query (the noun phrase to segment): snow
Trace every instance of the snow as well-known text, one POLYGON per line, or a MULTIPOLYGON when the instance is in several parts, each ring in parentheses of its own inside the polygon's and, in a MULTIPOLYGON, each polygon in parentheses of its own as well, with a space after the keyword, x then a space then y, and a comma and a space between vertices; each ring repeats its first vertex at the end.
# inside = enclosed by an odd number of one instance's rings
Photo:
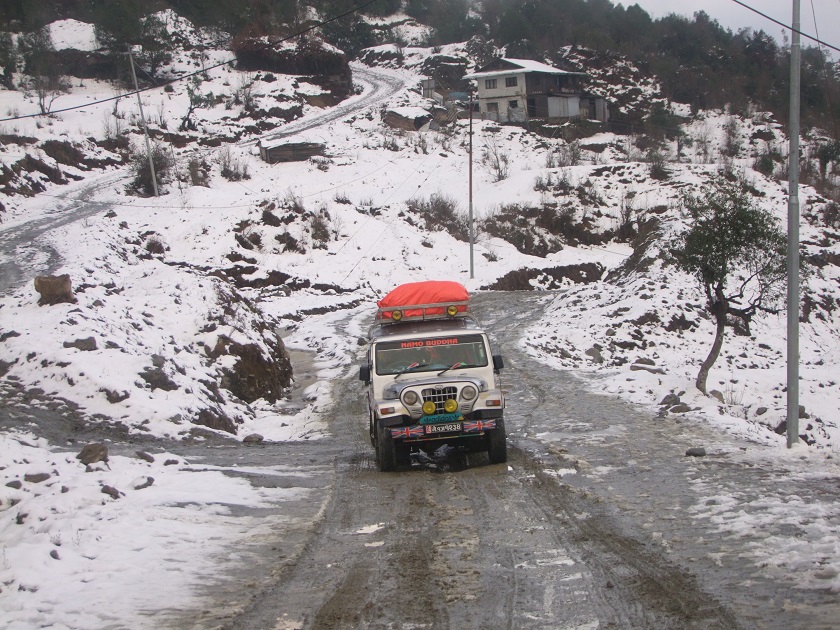
POLYGON ((54 48, 59 51, 69 49, 91 52, 98 49, 95 33, 92 25, 72 19, 67 19, 51 23, 49 26, 49 32, 54 48))
MULTIPOLYGON (((219 149, 194 144, 177 151, 181 164, 198 157, 209 163, 211 187, 167 184, 160 199, 144 199, 126 194, 129 174, 112 166, 96 172, 61 164, 63 172, 84 178, 31 197, 3 195, 0 234, 10 234, 32 222, 78 211, 85 218, 57 226, 9 254, 38 270, 49 266, 45 245, 61 252, 59 272, 71 275, 78 303, 40 308, 30 280, 0 298, 0 360, 10 365, 5 379, 78 404, 84 414, 105 416, 130 432, 179 440, 190 435, 197 410, 218 407, 237 422, 237 440, 258 432, 269 442, 316 440, 326 435, 335 382, 351 371, 377 299, 401 282, 454 278, 475 292, 513 270, 595 262, 614 272, 633 254, 630 245, 567 246, 542 258, 523 254, 507 240, 478 235, 475 279, 469 279, 469 246, 444 231, 427 231, 418 216, 407 222, 406 201, 439 193, 466 210, 468 161, 466 120, 448 132, 406 133, 384 128, 376 103, 364 111, 332 119, 298 137, 328 144, 325 159, 277 165, 263 164, 249 142, 227 145, 233 158, 248 166, 250 178, 231 183, 219 176, 219 149), (306 405, 297 408, 290 400, 244 402, 223 392, 219 399, 201 383, 215 380, 232 359, 208 359, 220 336, 265 347, 269 332, 281 335, 288 350, 315 355, 310 374, 296 374, 306 405), (291 279, 266 291, 240 290, 249 301, 238 301, 209 270, 232 268, 232 251, 256 261, 248 279, 262 280, 274 269, 291 279), (292 212, 296 202, 311 214, 326 210, 331 237, 324 243, 313 238, 309 217, 292 212), (178 389, 153 389, 138 376, 157 363, 178 389), (246 252, 237 244, 235 227, 243 222, 262 245, 246 252), (284 251, 278 239, 288 234, 303 245, 304 252, 284 251), (291 220, 277 228, 262 221, 266 209, 291 220), (91 336, 97 350, 85 351, 64 344, 91 336), (150 254, 145 247, 152 236, 165 246, 164 254, 150 254), (108 391, 130 396, 110 403, 108 391)), ((9 627, 158 627, 149 611, 193 606, 208 574, 221 574, 217 563, 267 524, 234 513, 237 506, 260 507, 306 498, 306 488, 259 488, 224 469, 199 468, 167 452, 154 452, 154 462, 118 454, 88 470, 74 457, 80 445, 49 444, 26 431, 0 433, 0 603, 9 627), (26 475, 49 473, 46 482, 24 481, 26 475), (119 490, 119 499, 102 493, 103 484, 119 490), (90 612, 96 602, 108 602, 107 611, 90 612)), ((724 352, 708 379, 724 401, 704 397, 692 387, 697 368, 710 346, 713 331, 693 281, 656 261, 645 274, 627 273, 620 281, 579 286, 566 281, 540 320, 523 331, 522 347, 548 366, 579 372, 594 389, 638 403, 655 413, 664 395, 677 392, 693 410, 691 417, 768 448, 764 456, 784 467, 792 456, 775 430, 785 414, 785 315, 756 318, 752 338, 727 335, 724 352), (697 324, 689 330, 666 330, 667 323, 683 314, 697 324), (639 358, 652 360, 660 373, 632 367, 639 358), (598 345, 604 363, 596 363, 586 351, 598 345), (660 322, 644 320, 655 309, 660 322)), ((539 205, 550 200, 534 188, 536 178, 550 176, 599 198, 600 227, 617 227, 622 206, 639 218, 662 216, 665 234, 685 225, 675 208, 683 190, 700 190, 718 170, 703 155, 719 155, 728 113, 706 112, 685 127, 695 141, 665 183, 653 180, 630 139, 603 132, 585 141, 580 164, 549 167, 548 154, 567 145, 519 130, 475 121, 475 158, 496 146, 509 158, 510 176, 500 181, 477 160, 474 187, 476 215, 484 218, 513 203, 539 205), (605 165, 620 165, 622 174, 597 174, 605 165), (586 144, 608 144, 603 154, 586 151, 586 144)), ((768 520, 789 519, 809 532, 785 558, 756 547, 751 561, 771 567, 822 564, 822 573, 808 573, 807 587, 840 589, 837 510, 805 505, 794 497, 751 497, 734 488, 726 496, 710 496, 700 479, 693 516, 717 522, 721 532, 740 536, 768 520)), ((792 481, 837 474, 818 456, 838 452, 838 328, 833 314, 818 309, 802 327, 802 401, 809 415, 801 427, 815 445, 797 452, 815 466, 792 481)), ((131 140, 140 146, 135 98, 98 106, 92 102, 115 95, 111 84, 89 80, 58 99, 54 108, 90 105, 50 117, 0 122, 4 134, 85 142, 108 135, 108 125, 132 126, 131 140)), ((321 88, 287 76, 268 84, 225 67, 213 70, 200 90, 227 98, 231 111, 222 103, 199 111, 200 134, 243 131, 233 93, 251 81, 261 107, 298 104, 321 88)), ((765 147, 750 139, 755 130, 770 130, 777 148, 786 140, 778 127, 758 117, 738 121, 743 150, 733 165, 760 192, 763 206, 785 217, 785 186, 752 170, 754 155, 765 147)), ((405 86, 386 106, 405 115, 426 112, 428 104, 413 89, 421 77, 412 71, 432 49, 405 48, 406 69, 376 71, 405 86)), ((189 106, 184 86, 174 83, 175 92, 145 92, 144 107, 156 126, 173 130, 189 106)), ((824 235, 814 219, 826 202, 811 187, 802 186, 803 241, 814 254, 824 235)), ((91 27, 66 19, 50 26, 56 48, 94 49, 91 27)), ((0 91, 0 113, 9 118, 37 112, 37 103, 21 91, 0 91)), ((805 279, 813 295, 836 295, 840 271, 831 264, 805 279)), ((32 153, 55 166, 37 147, 9 143, 0 148, 3 164, 32 153)), ((165 73, 195 71, 197 62, 187 54, 177 56, 165 73)), ((275 131, 297 128, 323 111, 304 102, 302 119, 275 131)), ((167 12, 168 27, 192 39, 193 28, 167 12)), ((421 43, 428 33, 406 21, 408 43, 421 43)), ((278 466, 259 467, 260 474, 308 474, 278 466)), ((230 54, 208 50, 208 66, 230 54)), ((373 535, 383 526, 378 523, 356 533, 373 535)), ((263 142, 281 142, 269 132, 263 142)), ((557 477, 578 474, 562 468, 557 477)))
POLYGON ((503 58, 503 61, 509 62, 513 65, 518 66, 519 70, 515 69, 495 70, 483 71, 465 75, 465 78, 472 79, 499 76, 519 71, 528 72, 535 72, 558 75, 575 74, 537 61, 509 58, 503 58))

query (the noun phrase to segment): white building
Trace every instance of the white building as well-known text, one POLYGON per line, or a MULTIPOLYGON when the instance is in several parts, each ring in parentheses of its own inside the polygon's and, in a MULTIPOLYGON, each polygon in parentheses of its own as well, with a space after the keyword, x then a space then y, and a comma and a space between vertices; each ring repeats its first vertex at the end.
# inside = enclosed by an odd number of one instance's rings
POLYGON ((465 75, 465 79, 476 80, 479 111, 483 118, 503 122, 516 122, 523 123, 532 118, 564 119, 581 117, 608 122, 608 108, 604 98, 584 93, 580 85, 586 74, 565 71, 546 64, 530 60, 497 58, 474 73, 465 75))

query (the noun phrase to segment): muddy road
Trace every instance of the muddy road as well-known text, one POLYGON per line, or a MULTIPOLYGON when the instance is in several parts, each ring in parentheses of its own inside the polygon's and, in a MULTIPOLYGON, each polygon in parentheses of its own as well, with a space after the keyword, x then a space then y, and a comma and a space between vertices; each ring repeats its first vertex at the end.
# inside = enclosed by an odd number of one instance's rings
MULTIPOLYGON (((287 551, 281 564, 264 563, 259 575, 251 571, 248 590, 238 593, 236 606, 217 605, 192 618, 192 626, 235 629, 284 628, 830 628, 840 616, 836 595, 817 589, 795 589, 793 574, 781 579, 756 566, 747 550, 785 529, 783 524, 740 537, 722 536, 710 520, 691 515, 699 501, 698 482, 706 491, 761 497, 779 491, 778 478, 786 473, 739 460, 753 445, 714 435, 703 423, 657 417, 605 396, 590 393, 571 375, 547 369, 529 358, 519 346, 519 335, 529 313, 544 307, 546 295, 494 293, 477 296, 475 308, 492 331, 505 358, 504 387, 508 393, 509 463, 500 466, 470 459, 448 448, 431 457, 414 455, 410 471, 378 473, 368 439, 362 386, 350 375, 337 385, 339 402, 330 417, 332 438, 305 445, 276 446, 277 455, 290 448, 316 465, 329 464, 331 471, 322 471, 323 505, 308 507, 309 528, 298 528, 295 553, 287 551), (706 458, 685 458, 686 448, 703 445, 712 453, 706 458)), ((836 478, 801 490, 829 506, 840 499, 836 478)), ((760 509, 744 496, 743 510, 760 509)), ((283 545, 281 532, 272 550, 283 545)))

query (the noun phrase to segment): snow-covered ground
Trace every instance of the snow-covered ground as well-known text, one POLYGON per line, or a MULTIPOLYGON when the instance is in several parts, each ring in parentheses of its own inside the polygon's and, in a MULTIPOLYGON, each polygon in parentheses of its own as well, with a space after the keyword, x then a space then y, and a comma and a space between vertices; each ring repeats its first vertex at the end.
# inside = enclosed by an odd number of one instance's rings
MULTIPOLYGON (((626 243, 563 248, 544 257, 525 255, 507 240, 478 234, 474 280, 469 278, 469 246, 443 230, 428 229, 407 203, 442 196, 466 213, 468 189, 467 122, 438 131, 402 132, 384 127, 378 107, 369 107, 307 133, 326 146, 325 157, 273 166, 262 162, 252 144, 171 148, 182 172, 191 160, 208 165, 209 186, 169 182, 158 199, 127 195, 130 173, 116 166, 92 171, 59 164, 28 142, 0 147, 4 165, 30 154, 82 181, 53 186, 35 197, 1 195, 0 237, 31 223, 84 209, 89 218, 58 227, 1 255, 29 262, 33 276, 46 268, 48 247, 61 253, 60 273, 70 274, 78 302, 40 307, 30 278, 0 298, 0 358, 4 380, 69 401, 133 432, 177 440, 192 435, 199 410, 213 408, 235 420, 238 440, 257 432, 269 441, 315 439, 324 434, 333 382, 350 371, 374 301, 400 282, 452 278, 476 292, 512 271, 597 262, 608 271, 620 270, 633 251, 626 243), (284 399, 247 403, 211 386, 233 359, 212 356, 221 338, 265 347, 276 332, 290 349, 315 352, 314 378, 300 410, 284 399), (219 174, 221 158, 246 166, 249 178, 230 182, 219 174), (161 390, 140 376, 152 368, 162 372, 170 385, 161 390), (95 350, 75 343, 93 337, 95 350), (238 290, 227 278, 240 276, 238 290)), ((213 555, 248 537, 247 526, 230 518, 231 505, 259 506, 293 499, 280 490, 262 490, 215 470, 196 471, 157 452, 153 462, 119 455, 86 471, 66 444, 45 444, 34 427, 25 433, 5 432, 0 447, 0 604, 11 627, 89 627, 89 602, 113 601, 113 623, 120 627, 135 611, 183 604, 213 555), (130 589, 175 555, 182 561, 173 572, 155 572, 150 590, 130 589), (118 489, 118 495, 102 494, 103 485, 118 489), (183 503, 194 505, 185 521, 183 503)), ((771 447, 785 459, 784 437, 773 431, 784 418, 785 314, 755 319, 752 338, 729 336, 708 381, 724 400, 703 396, 692 386, 714 331, 694 281, 657 261, 644 271, 627 270, 614 281, 577 286, 567 281, 545 317, 524 330, 523 343, 535 357, 553 366, 595 376, 592 387, 656 409, 666 394, 677 393, 693 410, 690 417, 771 447), (668 330, 669 323, 684 317, 695 325, 668 330)), ((616 229, 628 207, 635 218, 659 217, 663 236, 683 227, 678 200, 684 190, 701 190, 719 168, 705 158, 719 156, 728 115, 708 111, 686 128, 697 139, 665 181, 653 180, 630 138, 605 133, 582 142, 581 161, 562 167, 556 160, 569 145, 515 128, 476 122, 474 204, 479 219, 499 213, 503 206, 576 203, 576 217, 586 214, 602 229, 616 229), (510 171, 501 181, 481 156, 504 154, 510 171), (546 192, 545 182, 566 182, 569 193, 546 192)), ((826 455, 838 450, 838 365, 840 334, 832 308, 838 297, 838 266, 829 263, 806 278, 806 291, 822 298, 802 326, 802 432, 826 455)), ((38 112, 34 97, 24 91, 0 91, 1 134, 85 143, 131 128, 132 143, 142 145, 135 98, 63 112, 47 118, 17 118, 38 112)), ((225 97, 196 112, 200 134, 241 131, 235 92, 247 88, 260 107, 294 102, 308 118, 323 111, 305 99, 320 90, 292 77, 260 78, 223 67, 211 71, 199 90, 225 97)), ((758 119, 738 122, 743 148, 733 165, 761 194, 761 204, 782 219, 786 211, 786 185, 751 170, 756 154, 766 146, 754 140, 756 130, 770 133, 780 147, 784 139, 777 125, 758 119)), ((189 107, 185 84, 174 83, 174 89, 143 92, 144 107, 155 128, 175 128, 189 107)), ((836 240, 818 221, 825 199, 803 186, 803 241, 808 252, 838 254, 836 240)), ((378 69, 379 76, 403 81, 406 87, 386 105, 397 108, 429 107, 416 89, 421 77, 405 69, 378 69)), ((54 102, 54 110, 112 97, 115 86, 87 79, 54 102)), ((53 39, 81 49, 90 43, 84 24, 66 21, 52 25, 53 39)), ((172 75, 197 69, 196 58, 181 54, 166 71, 172 75)), ((215 50, 206 64, 230 54, 215 50)), ((407 59, 429 51, 406 49, 407 59)))

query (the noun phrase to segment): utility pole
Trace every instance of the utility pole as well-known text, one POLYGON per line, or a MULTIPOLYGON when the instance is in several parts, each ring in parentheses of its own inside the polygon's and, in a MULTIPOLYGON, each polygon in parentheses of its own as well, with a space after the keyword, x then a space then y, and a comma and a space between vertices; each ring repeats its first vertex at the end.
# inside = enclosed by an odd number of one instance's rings
POLYGON ((788 230, 787 265, 788 282, 787 299, 787 419, 786 432, 788 449, 799 442, 799 310, 800 298, 799 275, 799 230, 800 212, 798 192, 799 187, 800 73, 801 56, 800 31, 800 0, 793 0, 792 42, 791 48, 790 124, 788 230))
POLYGON ((473 205, 473 91, 470 89, 470 96, 469 107, 470 111, 469 124, 469 196, 468 210, 469 230, 470 247, 469 250, 470 272, 470 279, 474 279, 474 252, 473 254, 474 238, 473 205))
POLYGON ((135 91, 137 96, 140 114, 143 126, 146 147, 155 198, 159 196, 158 188, 154 166, 153 159, 146 120, 144 114, 141 97, 139 89, 131 49, 130 45, 128 52, 135 91))

